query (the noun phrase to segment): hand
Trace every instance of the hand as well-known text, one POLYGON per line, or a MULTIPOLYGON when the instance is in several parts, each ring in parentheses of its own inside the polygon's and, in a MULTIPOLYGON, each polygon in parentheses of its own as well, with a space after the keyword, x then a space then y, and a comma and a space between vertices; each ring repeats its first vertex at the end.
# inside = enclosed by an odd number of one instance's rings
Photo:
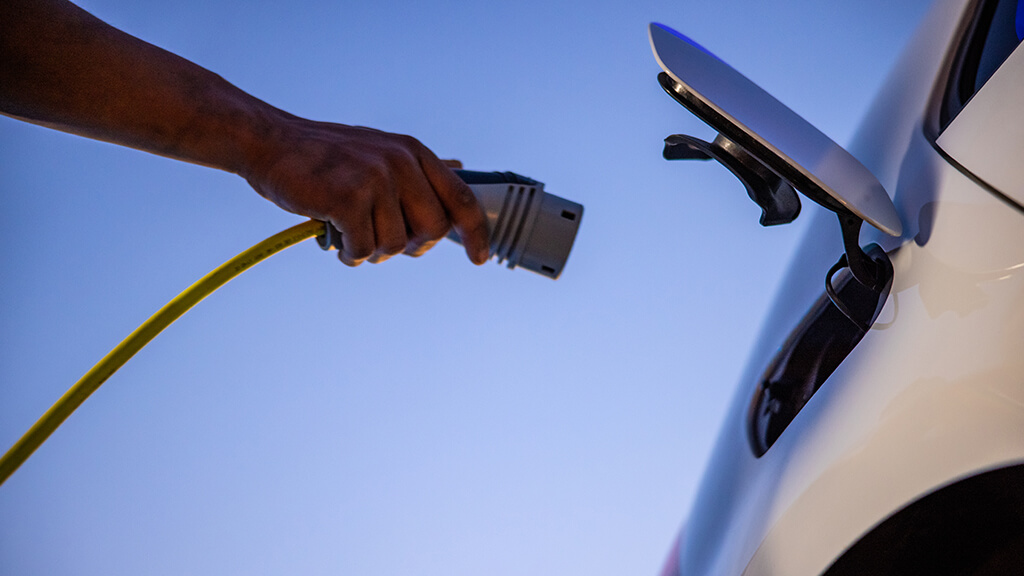
POLYGON ((345 265, 356 266, 367 260, 378 264, 399 253, 419 257, 455 228, 471 261, 479 265, 487 260, 489 253, 489 235, 485 216, 469 187, 427 148, 414 138, 367 128, 317 122, 291 116, 281 120, 256 147, 246 166, 239 170, 256 191, 287 211, 332 223, 343 235, 338 257, 345 265))
POLYGON ((416 139, 370 129, 309 121, 286 113, 242 91, 214 73, 112 27, 66 0, 0 0, 0 112, 58 129, 236 173, 243 175, 258 192, 286 210, 332 223, 342 234, 341 261, 353 267, 368 259, 378 263, 401 251, 418 257, 455 226, 471 260, 479 265, 488 258, 488 232, 485 217, 469 188, 416 139))

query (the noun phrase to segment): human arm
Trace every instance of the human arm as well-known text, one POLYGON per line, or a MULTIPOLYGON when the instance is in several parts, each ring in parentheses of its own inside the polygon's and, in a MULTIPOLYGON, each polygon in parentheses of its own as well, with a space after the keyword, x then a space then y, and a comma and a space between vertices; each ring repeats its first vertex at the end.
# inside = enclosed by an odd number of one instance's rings
POLYGON ((232 172, 244 177, 256 191, 287 211, 330 222, 343 233, 339 258, 348 265, 382 261, 397 253, 422 254, 454 227, 473 262, 480 264, 488 258, 487 220, 469 188, 426 147, 413 138, 361 127, 312 121, 286 113, 248 94, 208 70, 118 30, 65 0, 3 0, 0 4, 0 112, 44 126, 232 172))

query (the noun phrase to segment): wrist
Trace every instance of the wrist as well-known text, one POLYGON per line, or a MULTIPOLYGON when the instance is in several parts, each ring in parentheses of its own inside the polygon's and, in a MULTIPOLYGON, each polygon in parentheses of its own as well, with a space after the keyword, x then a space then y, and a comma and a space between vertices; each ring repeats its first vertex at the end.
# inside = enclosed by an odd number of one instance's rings
POLYGON ((289 114, 243 92, 239 92, 241 102, 237 102, 235 113, 227 115, 226 120, 232 124, 224 130, 230 140, 225 146, 226 156, 222 169, 247 179, 275 154, 274 149, 287 129, 289 114))

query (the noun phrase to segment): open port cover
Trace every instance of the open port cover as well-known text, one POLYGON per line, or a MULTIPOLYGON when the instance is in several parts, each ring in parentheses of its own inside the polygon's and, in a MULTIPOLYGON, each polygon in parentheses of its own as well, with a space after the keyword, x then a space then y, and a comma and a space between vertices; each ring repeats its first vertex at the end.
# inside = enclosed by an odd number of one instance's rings
MULTIPOLYGON (((801 117, 723 61, 685 36, 661 24, 653 23, 649 25, 649 37, 654 54, 664 73, 658 77, 664 89, 681 104, 752 158, 759 162, 812 200, 837 213, 849 212, 888 234, 897 236, 902 233, 901 221, 889 196, 875 176, 853 156, 801 117)), ((676 157, 701 158, 697 155, 676 157)))

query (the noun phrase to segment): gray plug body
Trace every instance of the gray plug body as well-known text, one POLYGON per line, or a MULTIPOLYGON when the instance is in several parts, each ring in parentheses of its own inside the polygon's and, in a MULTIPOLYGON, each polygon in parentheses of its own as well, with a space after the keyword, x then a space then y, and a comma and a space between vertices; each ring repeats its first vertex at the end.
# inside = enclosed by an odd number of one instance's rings
MULTIPOLYGON (((520 267, 556 280, 563 270, 574 242, 583 214, 583 206, 544 191, 543 183, 509 172, 479 172, 456 170, 457 174, 469 185, 485 212, 490 232, 490 255, 500 263, 506 262, 509 269, 520 267)), ((458 237, 453 232, 448 238, 458 242, 458 237)))
MULTIPOLYGON (((497 258, 498 264, 506 262, 509 269, 520 267, 556 280, 563 270, 574 242, 583 214, 584 206, 543 191, 543 183, 509 172, 482 172, 455 170, 456 174, 468 184, 486 214, 490 236, 490 258, 497 258)), ((321 247, 326 250, 339 247, 342 234, 328 222, 326 233, 316 239, 321 247)), ((454 231, 447 237, 455 242, 462 243, 454 231)))

